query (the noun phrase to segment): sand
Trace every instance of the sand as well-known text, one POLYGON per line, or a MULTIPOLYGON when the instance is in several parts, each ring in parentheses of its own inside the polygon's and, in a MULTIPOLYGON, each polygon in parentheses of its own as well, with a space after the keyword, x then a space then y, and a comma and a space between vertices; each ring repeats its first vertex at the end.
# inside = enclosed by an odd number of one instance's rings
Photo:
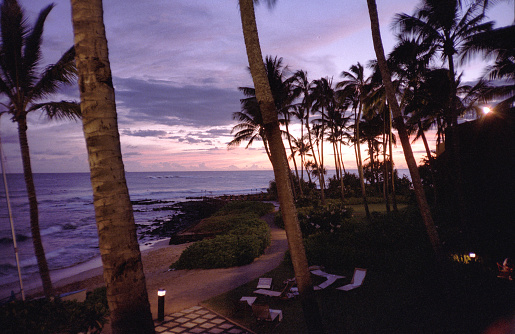
MULTIPOLYGON (((231 290, 254 279, 275 268, 280 264, 288 247, 285 231, 273 225, 273 213, 264 217, 271 227, 272 242, 263 255, 258 258, 251 264, 239 267, 203 270, 204 269, 169 271, 169 266, 178 259, 183 250, 191 244, 169 245, 167 240, 160 241, 146 249, 142 250, 142 258, 153 319, 157 319, 157 290, 166 288, 165 305, 165 314, 173 313, 198 304, 205 300, 231 290)), ((57 293, 62 293, 84 289, 91 290, 104 285, 100 258, 85 264, 80 268, 75 267, 68 270, 64 269, 58 273, 53 273, 54 287, 57 293)), ((41 287, 33 289, 27 289, 27 295, 33 296, 41 293, 41 287)), ((110 333, 110 329, 106 328, 102 333, 110 333)))

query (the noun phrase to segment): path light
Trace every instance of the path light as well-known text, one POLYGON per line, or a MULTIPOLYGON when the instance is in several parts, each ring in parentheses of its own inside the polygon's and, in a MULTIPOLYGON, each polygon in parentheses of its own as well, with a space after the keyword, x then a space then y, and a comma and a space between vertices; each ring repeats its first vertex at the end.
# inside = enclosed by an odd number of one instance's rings
POLYGON ((469 256, 471 259, 475 259, 476 258, 476 254, 472 252, 470 254, 469 252, 469 256))
POLYGON ((490 113, 492 111, 490 107, 486 106, 484 106, 483 109, 483 113, 486 115, 490 113))
POLYGON ((158 321, 163 321, 164 319, 164 306, 165 300, 166 290, 162 289, 159 289, 157 295, 158 293, 158 321))

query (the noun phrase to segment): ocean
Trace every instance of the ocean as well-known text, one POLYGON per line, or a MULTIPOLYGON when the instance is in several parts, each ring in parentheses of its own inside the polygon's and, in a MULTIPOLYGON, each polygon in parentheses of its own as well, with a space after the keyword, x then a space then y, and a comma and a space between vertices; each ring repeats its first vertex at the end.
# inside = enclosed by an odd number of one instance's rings
MULTIPOLYGON (((95 222, 92 192, 89 173, 68 173, 50 174, 36 173, 34 178, 39 206, 40 228, 45 251, 50 270, 53 271, 74 266, 99 256, 97 231, 95 222)), ((126 173, 126 177, 138 231, 140 245, 152 243, 159 237, 146 233, 164 219, 172 217, 177 211, 166 209, 171 203, 187 201, 193 198, 256 193, 265 192, 273 178, 273 171, 227 171, 204 172, 140 172, 126 173)), ((39 279, 36 259, 33 250, 29 218, 29 209, 23 174, 8 174, 7 179, 23 281, 39 279)), ((0 200, 0 286, 16 282, 18 277, 6 200, 1 179, 0 200)), ((7 297, 0 294, 0 299, 7 297)))

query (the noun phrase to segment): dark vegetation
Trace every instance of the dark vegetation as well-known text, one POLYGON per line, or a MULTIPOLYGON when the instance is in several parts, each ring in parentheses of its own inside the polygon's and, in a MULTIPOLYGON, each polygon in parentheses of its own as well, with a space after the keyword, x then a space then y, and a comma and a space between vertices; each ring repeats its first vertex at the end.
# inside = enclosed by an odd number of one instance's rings
POLYGON ((109 313, 106 296, 106 290, 104 286, 88 293, 85 302, 71 301, 63 301, 58 298, 51 300, 44 298, 27 301, 15 301, 4 304, 0 308, 0 332, 7 334, 36 334, 59 333, 100 333, 107 322, 109 313))
MULTIPOLYGON (((513 314, 515 310, 515 286, 513 282, 497 278, 497 270, 495 262, 488 258, 479 257, 472 261, 467 254, 451 254, 446 263, 436 263, 416 207, 411 206, 397 213, 388 214, 375 212, 370 223, 365 222, 362 216, 351 216, 348 209, 339 213, 336 204, 330 204, 325 207, 311 208, 299 208, 307 255, 310 265, 324 266, 326 272, 347 276, 324 290, 317 291, 317 297, 324 323, 326 333, 481 333, 496 320, 513 314), (363 287, 347 292, 333 289, 349 282, 355 267, 367 268, 367 274, 363 287), (334 217, 341 217, 341 227, 336 229, 329 228, 334 217), (312 223, 321 226, 317 230, 312 229, 312 223)), ((284 321, 275 328, 272 324, 258 323, 250 311, 243 311, 235 305, 241 296, 253 296, 257 279, 234 290, 207 301, 208 306, 259 333, 306 333, 305 324, 297 318, 302 311, 301 300, 258 297, 258 301, 269 304, 271 308, 283 309, 284 321)), ((295 277, 288 256, 282 265, 264 276, 273 278, 275 290, 280 290, 284 280, 295 277)), ((312 275, 315 285, 324 280, 312 275)))
MULTIPOLYGON (((498 321, 511 321, 515 313, 515 282, 498 278, 497 262, 508 256, 512 245, 505 243, 507 236, 513 241, 513 233, 505 233, 512 227, 506 226, 506 220, 490 223, 491 219, 484 219, 480 224, 474 219, 475 228, 464 229, 449 211, 453 212, 447 188, 439 185, 437 196, 447 198, 447 202, 434 201, 434 184, 427 164, 420 167, 427 193, 447 256, 442 262, 435 259, 407 178, 397 178, 399 211, 386 212, 382 195, 369 186, 369 203, 378 203, 368 222, 361 210, 363 200, 358 197, 346 197, 342 205, 339 189, 329 191, 339 186, 339 182, 330 182, 326 190, 332 199, 326 200, 326 205, 321 205, 319 192, 314 185, 303 190, 305 195, 297 200, 298 214, 309 265, 323 266, 326 272, 347 276, 324 290, 316 291, 326 333, 481 333, 498 321), (334 288, 349 283, 355 267, 367 268, 367 274, 363 286, 347 293, 334 288), (477 249, 477 258, 471 258, 468 253, 477 249)), ((208 306, 259 333, 307 333, 306 325, 298 319, 302 311, 301 300, 258 297, 258 302, 269 304, 271 308, 282 309, 284 321, 278 325, 258 323, 250 310, 243 310, 236 303, 243 296, 253 296, 256 280, 205 302, 208 306)), ((282 266, 262 276, 273 277, 275 290, 281 290, 284 281, 294 276, 288 253, 282 266)), ((281 214, 276 214, 275 223, 282 227, 281 214)), ((350 187, 345 192, 359 194, 359 189, 350 187)), ((324 279, 313 275, 314 284, 320 284, 324 279)), ((275 185, 272 181, 269 192, 273 193, 275 185)), ((485 208, 475 208, 473 212, 482 212, 485 208)), ((492 211, 492 217, 498 217, 500 213, 492 211)), ((493 196, 498 200, 505 195, 493 196)), ((489 206, 489 210, 495 210, 495 206, 489 206)), ((358 187, 359 183, 349 183, 358 187)))
POLYGON ((189 231, 202 234, 207 233, 217 234, 212 238, 207 238, 190 245, 182 254, 178 261, 172 264, 171 268, 178 269, 186 269, 201 268, 206 269, 239 266, 251 263, 254 259, 263 253, 265 249, 270 243, 270 231, 266 222, 258 218, 274 210, 272 204, 259 202, 230 202, 209 218, 203 220, 189 231))

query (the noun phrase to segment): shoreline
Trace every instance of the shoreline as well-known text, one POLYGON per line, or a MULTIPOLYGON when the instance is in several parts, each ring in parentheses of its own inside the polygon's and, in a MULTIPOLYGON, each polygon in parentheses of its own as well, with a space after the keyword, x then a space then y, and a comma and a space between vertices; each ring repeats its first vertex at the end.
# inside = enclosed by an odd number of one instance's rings
MULTIPOLYGON (((57 294, 74 291, 85 288, 92 289, 104 285, 102 275, 103 271, 101 257, 97 256, 89 260, 76 265, 51 271, 50 274, 54 288, 57 294), (69 285, 78 286, 83 285, 85 286, 74 289, 69 285), (84 284, 80 284, 81 281, 87 282, 84 284)), ((161 239, 149 244, 144 244, 140 245, 140 250, 143 262, 150 262, 146 258, 159 255, 155 253, 162 253, 162 249, 168 249, 168 245, 169 239, 161 239)), ((38 273, 34 273, 29 278, 23 281, 24 292, 27 297, 36 297, 42 294, 42 284, 38 273)), ((12 290, 18 295, 20 294, 19 280, 0 285, 0 299, 9 298, 12 290)), ((174 247, 170 246, 169 252, 180 255, 185 247, 174 247)))

